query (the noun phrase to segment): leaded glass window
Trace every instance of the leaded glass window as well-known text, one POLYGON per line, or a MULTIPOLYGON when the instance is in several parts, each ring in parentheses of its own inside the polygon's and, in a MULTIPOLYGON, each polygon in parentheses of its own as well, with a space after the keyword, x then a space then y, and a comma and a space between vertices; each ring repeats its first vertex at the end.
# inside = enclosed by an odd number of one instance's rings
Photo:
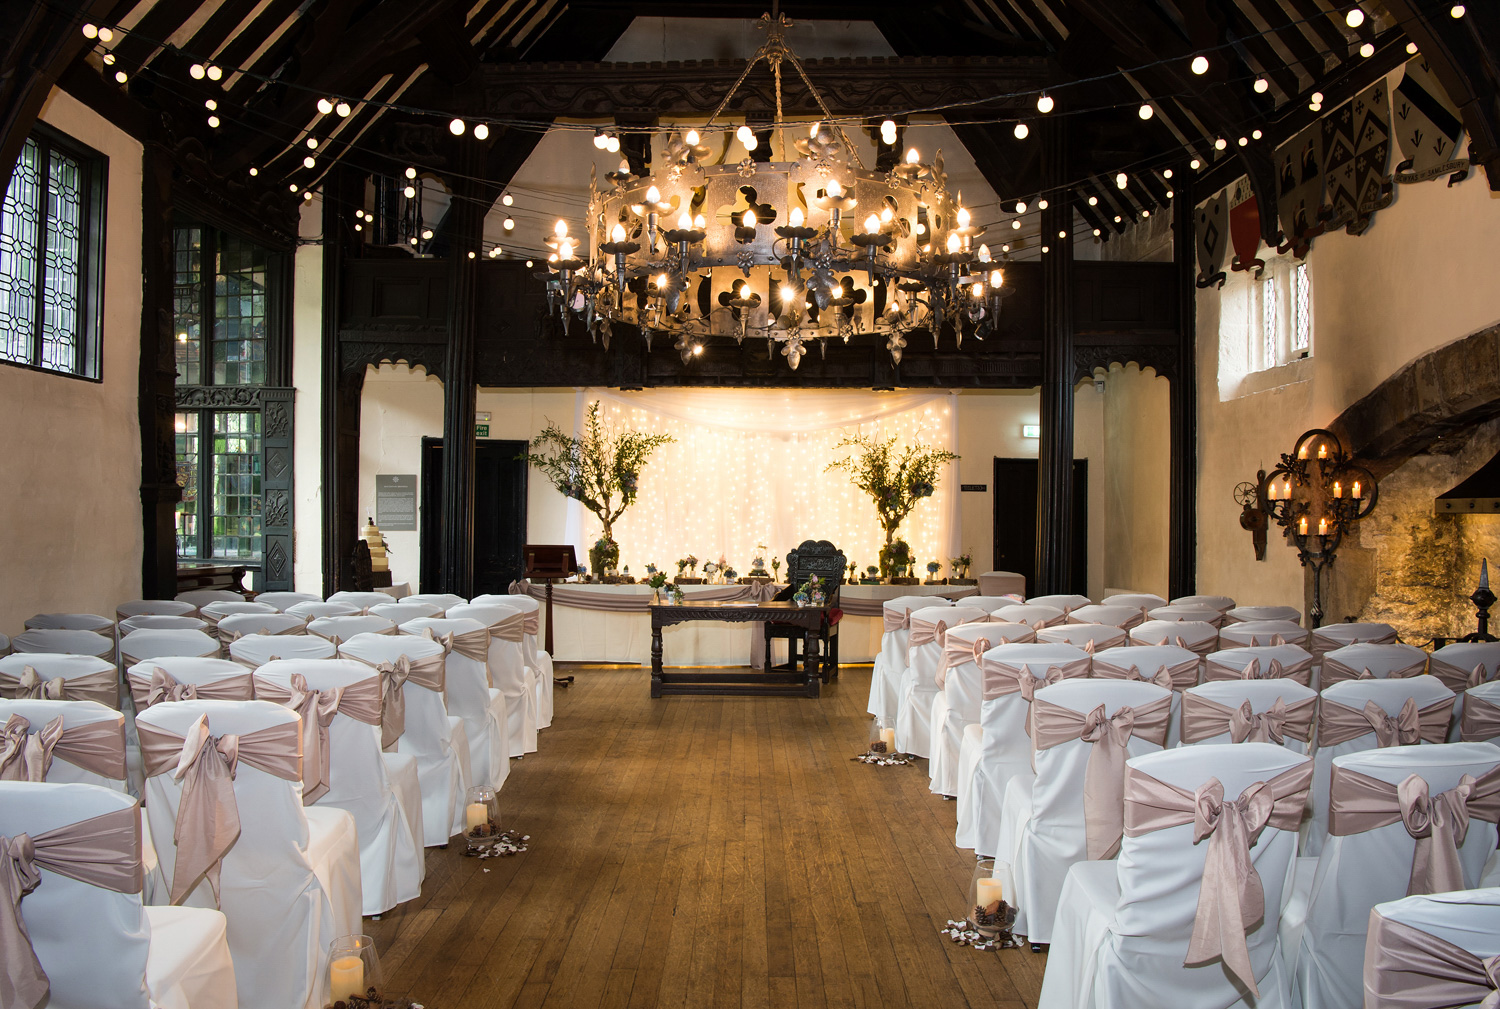
POLYGON ((91 378, 99 376, 98 334, 102 255, 103 159, 41 129, 26 139, 0 206, 0 361, 91 378))
POLYGON ((199 412, 185 412, 176 414, 176 446, 178 482, 182 488, 182 496, 176 507, 177 550, 179 557, 196 558, 200 556, 199 539, 199 469, 199 412))

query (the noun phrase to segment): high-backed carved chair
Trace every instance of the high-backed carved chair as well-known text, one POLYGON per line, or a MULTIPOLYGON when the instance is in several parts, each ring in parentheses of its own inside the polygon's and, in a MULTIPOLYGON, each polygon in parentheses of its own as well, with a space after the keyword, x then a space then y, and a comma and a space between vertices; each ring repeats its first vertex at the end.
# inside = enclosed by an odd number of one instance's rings
MULTIPOLYGON (((847 564, 845 554, 827 540, 806 540, 787 554, 788 585, 775 597, 788 602, 810 575, 817 575, 826 594, 830 612, 839 606, 839 594, 847 564)), ((769 621, 764 624, 768 667, 773 662, 770 658, 773 639, 787 640, 789 670, 796 671, 802 660, 802 643, 805 639, 803 628, 769 621)), ((824 683, 837 676, 838 662, 837 619, 825 619, 821 633, 822 657, 821 677, 824 683)))

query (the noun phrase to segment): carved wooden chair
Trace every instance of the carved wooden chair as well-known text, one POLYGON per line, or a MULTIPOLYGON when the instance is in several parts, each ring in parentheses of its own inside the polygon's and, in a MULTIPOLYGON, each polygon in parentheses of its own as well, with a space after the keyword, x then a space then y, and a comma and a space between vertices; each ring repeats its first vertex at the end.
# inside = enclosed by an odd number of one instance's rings
MULTIPOLYGON (((828 540, 807 540, 787 554, 788 585, 774 598, 789 602, 810 575, 816 574, 823 584, 827 597, 828 614, 836 613, 847 567, 846 555, 828 540)), ((803 660, 804 631, 798 626, 767 621, 764 625, 767 669, 783 669, 795 672, 803 660), (787 640, 788 662, 785 666, 775 666, 772 657, 772 644, 775 639, 787 640)), ((821 678, 825 683, 838 676, 838 619, 836 615, 832 621, 825 618, 820 635, 822 657, 821 678)))

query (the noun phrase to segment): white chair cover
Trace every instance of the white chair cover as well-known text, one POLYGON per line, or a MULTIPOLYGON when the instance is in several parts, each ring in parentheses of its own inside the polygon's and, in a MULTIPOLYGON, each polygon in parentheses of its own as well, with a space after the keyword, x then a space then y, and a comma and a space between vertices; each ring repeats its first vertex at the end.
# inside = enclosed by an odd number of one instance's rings
MULTIPOLYGON (((525 609, 502 603, 474 603, 452 608, 449 612, 456 618, 474 620, 490 629, 489 675, 491 685, 503 694, 507 726, 508 754, 513 757, 537 750, 537 734, 540 716, 534 669, 526 664, 524 636, 525 609), (522 622, 523 640, 515 640, 517 618, 522 622)), ((550 697, 552 681, 548 678, 546 694, 550 697)), ((489 598, 512 598, 493 595, 489 598)))
POLYGON ((943 655, 946 632, 949 627, 987 619, 987 611, 960 603, 915 609, 911 612, 908 633, 908 662, 901 679, 895 728, 895 744, 898 751, 928 757, 932 747, 932 707, 939 690, 936 677, 943 655))
POLYGON ((1090 654, 1070 644, 1018 643, 996 646, 981 657, 981 691, 979 751, 968 790, 960 793, 956 837, 957 847, 974 849, 977 854, 990 855, 1000 828, 1001 809, 1008 781, 1019 775, 1031 777, 1031 742, 1026 729, 1030 708, 1029 695, 1020 687, 1023 670, 1039 686, 1049 678, 1087 676, 1090 668, 1090 654))
POLYGON ((1026 603, 1003 607, 990 613, 992 620, 1025 624, 1036 629, 1060 624, 1066 621, 1069 614, 1059 607, 1050 605, 1026 603))
POLYGON ((1431 652, 1430 671, 1454 691, 1460 691, 1474 685, 1475 670, 1479 669, 1478 682, 1485 682, 1495 679, 1500 667, 1500 642, 1484 642, 1478 643, 1458 642, 1431 652))
POLYGON ((1018 599, 1012 596, 996 595, 975 595, 959 597, 955 601, 955 605, 979 609, 989 614, 1003 607, 1017 604, 1018 599))
POLYGON ((113 639, 94 632, 82 630, 39 629, 25 631, 11 639, 11 650, 16 653, 49 653, 93 656, 113 661, 115 649, 113 639))
MULTIPOLYGON (((121 876, 129 875, 129 860, 141 860, 139 829, 127 829, 123 837, 109 832, 72 859, 57 851, 57 870, 44 861, 45 838, 67 827, 102 817, 136 820, 137 800, 114 790, 86 784, 48 784, 0 781, 0 835, 12 839, 24 834, 37 843, 39 883, 19 901, 19 911, 36 958, 45 974, 51 993, 41 1003, 52 1009, 238 1009, 234 969, 226 939, 226 916, 215 909, 143 907, 139 892, 125 892, 64 875, 68 861, 108 863, 95 848, 121 853, 121 876)), ((0 969, 17 967, 8 961, 0 969)))
POLYGON ((929 763, 930 790, 937 794, 956 798, 961 794, 960 789, 972 784, 973 767, 977 760, 979 738, 976 733, 971 759, 965 764, 963 748, 967 726, 978 724, 982 699, 982 680, 977 657, 998 644, 1035 641, 1034 631, 1025 625, 984 621, 951 627, 946 631, 944 653, 936 678, 942 683, 931 707, 932 742, 929 763))
MULTIPOLYGON (((448 714, 442 693, 407 679, 401 687, 405 705, 405 729, 396 744, 396 752, 415 757, 421 789, 424 846, 442 845, 463 829, 465 793, 470 784, 467 740, 463 720, 448 714)), ((397 665, 403 657, 413 662, 443 656, 442 646, 426 638, 409 635, 360 634, 338 646, 339 657, 356 659, 374 667, 397 665)))
POLYGON ((297 615, 273 612, 272 613, 234 614, 226 616, 219 621, 217 628, 220 638, 227 643, 232 641, 238 636, 246 636, 254 634, 275 635, 306 634, 307 620, 297 615))
POLYGON ((1113 625, 1128 631, 1145 620, 1145 611, 1142 607, 1120 604, 1092 604, 1071 611, 1066 618, 1068 623, 1100 623, 1113 625))
POLYGON ((275 607, 257 602, 241 600, 235 601, 219 601, 204 603, 199 609, 199 615, 212 624, 216 624, 226 616, 251 613, 271 614, 278 612, 275 607))
POLYGON ((1147 610, 1168 605, 1168 601, 1161 596, 1149 593, 1120 593, 1108 596, 1101 600, 1101 605, 1115 605, 1147 610))
POLYGON ((1218 595, 1187 595, 1174 598, 1169 601, 1169 605, 1186 606, 1202 606, 1212 608, 1223 614, 1236 607, 1235 600, 1230 597, 1218 595))
MULTIPOLYGON (((1051 943, 1053 922, 1068 867, 1091 856, 1090 817, 1123 821, 1124 755, 1135 756, 1162 749, 1170 714, 1171 692, 1154 684, 1122 680, 1076 679, 1036 689, 1032 712, 1035 776, 1027 790, 1025 779, 1013 779, 1008 788, 996 850, 996 874, 1004 880, 1008 865, 1017 914, 1014 930, 1034 943, 1051 943), (1037 711, 1044 704, 1088 716, 1081 735, 1047 747, 1044 726, 1049 708, 1037 711), (1104 790, 1091 793, 1096 777, 1112 774, 1119 778, 1099 782, 1104 790), (1118 766, 1106 758, 1111 749, 1118 766), (1097 727, 1093 723, 1099 714, 1104 716, 1097 727)), ((1110 858, 1114 848, 1094 852, 1094 857, 1110 858)))
POLYGON ((246 601, 246 596, 240 592, 224 589, 197 589, 180 593, 175 597, 176 601, 183 602, 199 607, 216 602, 241 602, 246 601))
POLYGON ((356 607, 359 611, 364 611, 373 606, 390 604, 394 597, 386 593, 376 592, 338 591, 328 597, 327 602, 344 604, 356 607))
POLYGON ((1454 694, 1431 675, 1403 679, 1346 680, 1321 691, 1321 696, 1312 792, 1312 815, 1304 827, 1302 854, 1309 857, 1321 854, 1327 837, 1330 769, 1334 758, 1382 747, 1382 739, 1374 726, 1356 736, 1335 742, 1329 733, 1328 720, 1336 714, 1330 708, 1330 702, 1362 713, 1371 702, 1388 716, 1400 718, 1409 701, 1418 718, 1407 716, 1402 732, 1387 745, 1405 745, 1418 739, 1425 744, 1445 742, 1450 724, 1454 694))
POLYGON ((200 617, 186 616, 144 614, 124 619, 118 623, 118 630, 121 636, 139 630, 190 630, 207 631, 211 630, 211 625, 200 617))
POLYGON ((149 659, 176 656, 216 657, 220 656, 220 645, 216 639, 203 631, 185 629, 181 630, 136 630, 123 635, 120 641, 121 664, 127 667, 149 659))
POLYGON ((909 621, 911 612, 918 609, 953 604, 947 598, 934 596, 899 596, 882 603, 883 627, 880 652, 876 656, 872 670, 870 694, 867 710, 885 726, 894 729, 899 706, 901 680, 907 665, 909 621))
POLYGON ((1290 677, 1305 685, 1312 685, 1313 658, 1307 650, 1295 644, 1226 648, 1205 656, 1204 677, 1206 681, 1229 679, 1290 677))
POLYGON ((418 618, 400 626, 401 633, 420 636, 427 634, 449 649, 449 635, 455 639, 446 655, 445 701, 450 715, 456 715, 464 721, 468 743, 471 785, 488 785, 498 791, 508 776, 511 746, 507 716, 507 700, 501 690, 490 686, 488 659, 490 635, 485 624, 475 619, 418 618))
POLYGON ((1500 954, 1500 888, 1491 887, 1409 897, 1376 905, 1372 912, 1364 962, 1364 1006, 1394 1009, 1424 1009, 1437 1005, 1478 1004, 1492 997, 1497 983, 1486 963, 1500 954))
POLYGON ((1300 624, 1302 620, 1302 613, 1298 608, 1291 606, 1271 605, 1273 606, 1237 606, 1226 611, 1226 623, 1254 622, 1271 620, 1288 621, 1300 624))
POLYGON ((315 618, 307 624, 307 633, 332 641, 337 644, 361 633, 397 634, 396 625, 388 618, 372 615, 346 615, 315 618))
POLYGON ((1298 753, 1308 753, 1316 720, 1317 692, 1293 680, 1283 678, 1272 680, 1231 680, 1208 682, 1183 691, 1182 702, 1185 709, 1182 745, 1266 742, 1284 746, 1298 753), (1203 736, 1210 726, 1223 730, 1203 736), (1243 717, 1247 703, 1251 718, 1243 717))
POLYGON ((1140 679, 1173 689, 1171 718, 1167 738, 1167 746, 1176 746, 1180 740, 1181 691, 1197 683, 1201 674, 1202 661, 1198 654, 1189 649, 1175 645, 1130 645, 1097 651, 1093 656, 1092 675, 1099 678, 1140 679))
POLYGON ((134 616, 149 615, 196 616, 199 609, 193 604, 175 600, 152 599, 130 601, 119 604, 116 609, 116 617, 117 621, 134 616))
POLYGON ((1130 629, 1130 641, 1137 645, 1173 645, 1191 650, 1201 656, 1206 656, 1218 649, 1219 635, 1217 627, 1212 623, 1204 621, 1150 619, 1130 629))
POLYGON ((1318 659, 1328 652, 1349 645, 1359 643, 1388 644, 1397 642, 1396 629, 1389 624, 1374 622, 1347 622, 1322 625, 1312 631, 1311 650, 1318 659))
POLYGON ((331 641, 314 635, 302 634, 269 635, 261 634, 252 634, 233 640, 229 645, 229 656, 237 662, 253 670, 275 659, 292 659, 313 660, 334 658, 338 649, 331 641))
POLYGON ((1428 652, 1414 646, 1396 643, 1377 644, 1371 643, 1357 643, 1330 650, 1323 654, 1318 683, 1322 689, 1342 680, 1363 678, 1366 671, 1374 678, 1401 678, 1422 675, 1428 671, 1428 652))
POLYGON ((305 603, 311 603, 322 604, 321 597, 312 594, 288 591, 262 592, 256 596, 254 601, 271 606, 281 612, 287 612, 289 607, 305 603))
POLYGON ((310 621, 325 617, 352 616, 361 614, 363 608, 343 602, 300 602, 287 607, 284 611, 289 614, 299 616, 310 621))
POLYGON ((1097 623, 1069 623, 1040 629, 1036 633, 1036 639, 1040 642, 1063 643, 1075 645, 1093 654, 1126 644, 1129 638, 1124 630, 1114 625, 1097 623))
POLYGON ((1093 601, 1088 596, 1077 594, 1051 594, 1032 597, 1025 600, 1026 605, 1042 605, 1060 609, 1066 613, 1084 606, 1092 605, 1093 601))
POLYGON ((1469 688, 1458 697, 1464 701, 1463 715, 1459 723, 1459 740, 1466 742, 1500 742, 1500 681, 1490 681, 1469 688))
MULTIPOLYGON (((338 710, 327 727, 329 750, 328 790, 313 803, 344 810, 353 816, 357 827, 364 916, 380 914, 419 895, 425 872, 425 858, 420 830, 420 798, 412 815, 408 817, 387 761, 381 758, 381 729, 338 710)), ((293 690, 293 676, 301 676, 309 689, 329 694, 380 676, 370 666, 352 659, 324 660, 276 660, 260 667, 254 674, 256 681, 272 684, 278 697, 293 690)), ((407 761, 413 776, 416 764, 407 761)))
MULTIPOLYGON (((1393 822, 1367 830, 1362 823, 1346 829, 1336 822, 1319 858, 1295 960, 1295 981, 1306 1009, 1330 1009, 1361 1004, 1367 925, 1374 905, 1428 891, 1429 876, 1414 878, 1414 858, 1442 860, 1441 848, 1458 849, 1454 871, 1464 878, 1460 886, 1441 885, 1442 890, 1476 887, 1487 858, 1495 850, 1497 834, 1494 819, 1500 809, 1495 794, 1500 788, 1500 776, 1485 784, 1474 785, 1473 794, 1454 793, 1447 802, 1438 797, 1460 786, 1465 775, 1480 780, 1500 766, 1500 749, 1488 744, 1455 743, 1431 746, 1399 746, 1339 756, 1333 762, 1342 775, 1357 775, 1396 786, 1403 810, 1412 802, 1410 814, 1399 811, 1393 822), (1419 844, 1433 849, 1430 855, 1419 854, 1419 844), (1491 808, 1486 818, 1478 814, 1485 803, 1491 808), (1452 830, 1452 841, 1445 845, 1441 836, 1452 830), (1429 817, 1447 822, 1434 825, 1429 817)), ((1367 808, 1362 795, 1349 801, 1351 809, 1367 808)))
POLYGON ((221 700, 251 700, 254 696, 250 671, 242 664, 227 659, 194 657, 161 657, 140 662, 127 669, 126 684, 137 712, 164 700, 182 700, 187 692, 181 688, 192 687, 199 698, 221 700), (172 681, 160 680, 162 695, 153 700, 151 695, 158 670, 172 681))
POLYGON ((95 785, 128 792, 125 758, 125 722, 123 714, 98 702, 83 700, 0 699, 0 780, 26 780, 95 785), (18 716, 28 724, 20 729, 29 737, 47 740, 46 745, 23 745, 11 751, 4 741, 3 732, 12 716, 18 716), (57 718, 63 736, 57 736, 49 729, 57 718), (68 737, 82 735, 75 741, 68 737))
POLYGON ((110 618, 94 614, 80 613, 49 613, 34 615, 25 621, 25 629, 85 630, 107 636, 113 633, 115 622, 110 618))
POLYGON ((1294 644, 1311 650, 1311 632, 1293 622, 1284 620, 1262 620, 1233 622, 1227 621, 1219 630, 1221 647, 1256 647, 1281 643, 1294 644))
POLYGON ((63 700, 92 700, 120 710, 118 680, 114 665, 106 658, 81 654, 36 652, 30 653, 18 652, 0 658, 0 697, 25 697, 38 695, 63 700), (26 685, 28 667, 34 671, 41 684, 26 685), (61 686, 49 686, 52 681, 62 680, 61 686))
MULTIPOLYGON (((493 595, 476 596, 471 602, 475 604, 496 604, 520 609, 524 616, 523 652, 529 688, 536 698, 535 719, 538 730, 550 727, 554 711, 553 661, 549 653, 538 645, 541 615, 539 601, 528 594, 493 595)), ((458 613, 451 612, 459 606, 451 606, 447 616, 485 620, 461 609, 458 613)))
MULTIPOLYGON (((217 903, 231 923, 229 938, 240 1001, 246 1005, 320 1009, 325 1004, 327 951, 331 941, 358 928, 361 902, 358 847, 352 816, 339 809, 303 806, 301 782, 269 773, 243 757, 245 737, 262 732, 283 733, 290 728, 288 745, 301 754, 300 719, 296 713, 266 701, 198 701, 162 702, 136 715, 145 751, 150 754, 153 738, 160 740, 165 759, 156 764, 148 754, 146 800, 163 871, 173 881, 180 843, 173 831, 187 778, 177 778, 178 761, 169 756, 176 739, 195 741, 202 730, 209 736, 197 761, 224 764, 215 740, 238 736, 242 755, 232 773, 233 800, 238 811, 239 833, 221 859, 217 903)), ((204 876, 178 902, 193 907, 215 906, 215 893, 204 876)))
POLYGON ((382 616, 395 622, 398 627, 412 620, 423 618, 440 617, 443 612, 443 608, 430 604, 409 602, 404 600, 400 602, 390 602, 369 607, 368 614, 382 616))
MULTIPOLYGON (((1191 811, 1177 825, 1148 830, 1158 809, 1132 799, 1150 779, 1177 792, 1181 805, 1189 808, 1200 791, 1211 809, 1251 794, 1280 798, 1275 804, 1259 798, 1259 808, 1274 814, 1279 805, 1293 823, 1303 800, 1295 788, 1306 789, 1306 757, 1269 743, 1183 747, 1133 758, 1127 764, 1126 832, 1117 860, 1076 862, 1069 873, 1061 895, 1039 1003, 1040 1009, 1136 1009, 1153 1006, 1180 1006, 1198 1009, 1292 1009, 1289 978, 1277 932, 1295 853, 1296 830, 1284 820, 1267 822, 1248 849, 1248 861, 1259 881, 1264 903, 1251 905, 1246 916, 1257 919, 1243 934, 1249 966, 1260 996, 1251 997, 1217 957, 1187 966, 1209 857, 1218 862, 1228 852, 1216 847, 1227 821, 1204 822, 1206 837, 1200 841, 1191 811)), ((1232 922, 1224 923, 1225 939, 1232 943, 1238 933, 1232 922)), ((1210 872, 1210 879, 1223 879, 1223 872, 1210 872)))
POLYGON ((452 607, 466 604, 468 601, 461 596, 451 593, 416 593, 401 598, 400 602, 404 604, 420 603, 437 606, 441 612, 437 615, 442 615, 452 607))
POLYGON ((1224 622, 1224 612, 1208 606, 1171 604, 1147 610, 1147 616, 1150 621, 1203 622, 1217 628, 1224 622))
POLYGON ((1025 576, 1019 573, 1004 571, 990 571, 979 574, 977 579, 981 594, 990 595, 1014 594, 1020 596, 1024 596, 1026 585, 1025 576))

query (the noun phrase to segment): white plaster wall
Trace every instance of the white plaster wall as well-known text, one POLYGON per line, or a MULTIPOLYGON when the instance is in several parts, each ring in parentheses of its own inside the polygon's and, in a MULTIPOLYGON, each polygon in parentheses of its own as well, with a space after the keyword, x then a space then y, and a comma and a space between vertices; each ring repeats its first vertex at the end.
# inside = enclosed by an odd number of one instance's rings
POLYGON ((8 489, 0 498, 0 629, 14 636, 26 618, 38 612, 67 611, 112 614, 117 603, 139 597, 142 556, 141 461, 137 406, 141 305, 141 145, 64 92, 54 89, 41 112, 42 121, 108 156, 101 382, 90 382, 0 364, 0 468, 8 489))
POLYGON ((1302 431, 1331 422, 1339 413, 1411 360, 1435 348, 1500 321, 1500 286, 1494 281, 1494 264, 1500 257, 1500 199, 1489 191, 1482 171, 1451 189, 1439 181, 1398 187, 1395 204, 1376 214, 1369 230, 1358 238, 1339 231, 1315 239, 1308 261, 1313 287, 1313 356, 1264 377, 1262 391, 1221 402, 1217 394, 1221 295, 1213 289, 1198 294, 1199 464, 1198 591, 1228 594, 1245 603, 1303 603, 1303 578, 1294 552, 1272 529, 1265 563, 1254 563, 1250 534, 1241 530, 1232 494, 1236 483, 1254 480, 1258 469, 1272 467, 1302 431))
MULTIPOLYGON (((442 436, 443 390, 441 381, 421 368, 387 364, 367 369, 361 407, 360 434, 359 525, 375 515, 375 477, 380 474, 413 474, 421 476, 421 438, 442 436)), ((420 529, 424 517, 420 509, 420 481, 418 491, 418 530, 405 532, 384 530, 393 582, 409 582, 417 592, 420 567, 420 529)))
POLYGON ((1168 380, 1136 365, 1115 365, 1110 368, 1103 397, 1104 497, 1107 544, 1103 576, 1105 589, 1168 594, 1170 427, 1168 380))
MULTIPOLYGON (((321 411, 322 397, 321 380, 322 278, 323 250, 319 244, 300 245, 295 254, 292 335, 292 382, 296 390, 294 406, 294 590, 322 595, 321 539, 323 490, 321 480, 321 411)), ((299 237, 316 239, 321 233, 321 210, 316 201, 302 206, 299 237)))

